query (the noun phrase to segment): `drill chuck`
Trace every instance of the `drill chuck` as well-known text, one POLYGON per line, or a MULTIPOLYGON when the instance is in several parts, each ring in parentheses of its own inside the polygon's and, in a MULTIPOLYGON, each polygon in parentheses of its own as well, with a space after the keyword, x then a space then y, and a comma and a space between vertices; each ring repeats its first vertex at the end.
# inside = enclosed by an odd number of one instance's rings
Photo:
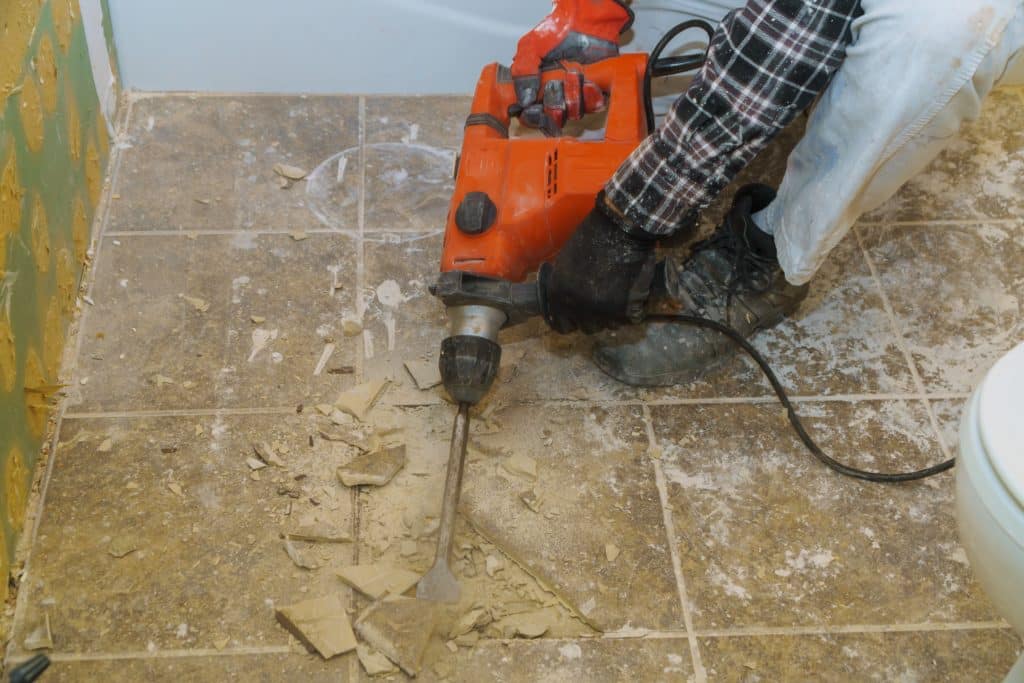
POLYGON ((498 334, 508 317, 501 309, 485 305, 463 305, 449 308, 450 334, 442 343, 439 364, 443 383, 451 398, 458 403, 477 404, 486 394, 492 385, 500 367, 501 347, 497 342, 498 334))
POLYGON ((476 404, 486 395, 495 380, 500 366, 501 348, 498 343, 488 338, 471 335, 449 336, 442 341, 440 357, 440 369, 443 383, 450 397, 458 403, 476 404))

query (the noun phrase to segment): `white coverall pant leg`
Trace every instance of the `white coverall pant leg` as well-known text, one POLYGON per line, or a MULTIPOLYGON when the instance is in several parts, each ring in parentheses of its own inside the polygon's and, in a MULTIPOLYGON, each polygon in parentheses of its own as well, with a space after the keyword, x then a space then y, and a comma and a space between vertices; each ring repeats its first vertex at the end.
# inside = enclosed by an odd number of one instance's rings
POLYGON ((831 251, 861 215, 879 206, 935 158, 955 137, 964 122, 978 118, 983 100, 1019 57, 1024 49, 1024 0, 862 0, 864 15, 854 24, 855 36, 845 61, 811 115, 805 135, 790 156, 777 199, 759 217, 775 235, 780 262, 788 280, 796 285, 809 281, 831 251))

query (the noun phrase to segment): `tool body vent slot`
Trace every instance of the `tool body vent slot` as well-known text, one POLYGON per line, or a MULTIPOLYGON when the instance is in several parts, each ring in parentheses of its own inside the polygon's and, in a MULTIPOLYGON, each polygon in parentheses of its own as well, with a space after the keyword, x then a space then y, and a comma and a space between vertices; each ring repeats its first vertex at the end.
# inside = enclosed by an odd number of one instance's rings
POLYGON ((556 149, 547 155, 545 167, 546 179, 546 198, 550 200, 558 193, 558 150, 556 149))

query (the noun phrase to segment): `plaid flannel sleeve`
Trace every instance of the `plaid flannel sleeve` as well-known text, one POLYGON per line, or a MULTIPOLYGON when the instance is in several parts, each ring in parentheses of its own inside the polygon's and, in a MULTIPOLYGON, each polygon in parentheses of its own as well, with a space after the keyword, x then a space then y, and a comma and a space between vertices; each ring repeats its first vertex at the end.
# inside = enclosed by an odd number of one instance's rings
POLYGON ((605 187, 606 199, 625 219, 627 229, 643 231, 655 235, 670 235, 701 209, 707 206, 768 142, 823 91, 842 62, 852 37, 851 23, 859 11, 859 0, 749 0, 745 6, 729 13, 717 29, 708 52, 708 59, 685 93, 674 104, 664 122, 635 151, 605 187))

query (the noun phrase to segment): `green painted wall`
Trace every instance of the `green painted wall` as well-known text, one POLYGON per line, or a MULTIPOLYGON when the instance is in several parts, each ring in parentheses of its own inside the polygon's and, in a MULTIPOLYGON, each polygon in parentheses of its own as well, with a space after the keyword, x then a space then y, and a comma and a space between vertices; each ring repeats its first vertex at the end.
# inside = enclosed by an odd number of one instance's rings
POLYGON ((108 155, 107 129, 99 111, 77 0, 0 0, 0 153, 0 484, 0 599, 6 593, 8 568, 23 522, 31 477, 46 433, 51 405, 59 388, 60 364, 87 256, 92 222, 100 197, 108 155))

